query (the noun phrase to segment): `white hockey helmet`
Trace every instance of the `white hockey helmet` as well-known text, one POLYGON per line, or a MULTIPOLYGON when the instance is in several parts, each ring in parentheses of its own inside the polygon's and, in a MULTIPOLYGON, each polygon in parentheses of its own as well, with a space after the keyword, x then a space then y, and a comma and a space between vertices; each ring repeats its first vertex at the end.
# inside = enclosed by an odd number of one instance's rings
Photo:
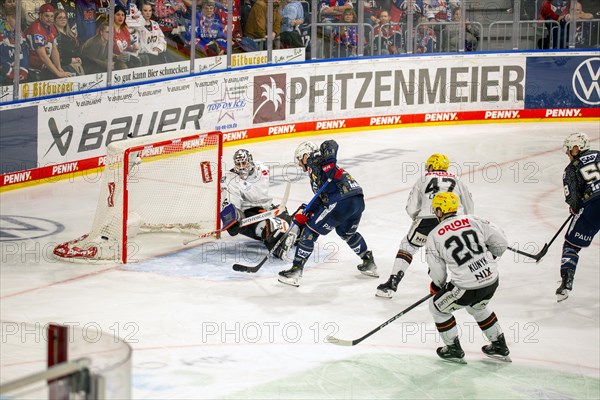
POLYGON ((578 147, 580 152, 586 150, 590 148, 588 135, 584 133, 573 133, 565 138, 563 147, 565 151, 569 150, 570 151, 576 146, 578 147))
POLYGON ((255 167, 251 153, 247 150, 243 149, 240 149, 235 152, 233 157, 234 163, 234 171, 243 179, 247 179, 250 174, 251 174, 255 167))
POLYGON ((298 163, 299 163, 303 160, 304 154, 308 154, 309 156, 311 155, 318 150, 318 146, 314 143, 310 141, 306 141, 306 142, 301 143, 297 148, 295 152, 295 158, 298 163))

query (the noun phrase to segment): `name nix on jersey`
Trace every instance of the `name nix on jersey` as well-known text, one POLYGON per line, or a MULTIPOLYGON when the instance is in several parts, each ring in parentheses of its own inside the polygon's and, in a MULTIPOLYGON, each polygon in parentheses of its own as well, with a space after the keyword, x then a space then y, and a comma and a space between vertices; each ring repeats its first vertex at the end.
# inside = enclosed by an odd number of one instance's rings
POLYGON ((467 266, 474 275, 477 281, 482 280, 492 275, 490 267, 484 268, 488 263, 488 262, 484 257, 472 263, 467 266))

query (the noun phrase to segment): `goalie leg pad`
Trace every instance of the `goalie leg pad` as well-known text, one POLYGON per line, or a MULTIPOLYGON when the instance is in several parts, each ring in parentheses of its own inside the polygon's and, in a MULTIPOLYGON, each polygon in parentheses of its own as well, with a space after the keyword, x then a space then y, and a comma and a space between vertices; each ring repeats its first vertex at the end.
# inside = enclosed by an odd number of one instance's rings
MULTIPOLYGON (((296 245, 298 236, 302 233, 302 228, 294 224, 284 241, 280 244, 278 248, 273 250, 273 256, 280 259, 288 261, 288 255, 291 249, 296 245)), ((279 240, 281 236, 279 236, 272 242, 271 246, 274 246, 279 240)), ((271 249, 267 243, 267 247, 269 250, 271 249)))

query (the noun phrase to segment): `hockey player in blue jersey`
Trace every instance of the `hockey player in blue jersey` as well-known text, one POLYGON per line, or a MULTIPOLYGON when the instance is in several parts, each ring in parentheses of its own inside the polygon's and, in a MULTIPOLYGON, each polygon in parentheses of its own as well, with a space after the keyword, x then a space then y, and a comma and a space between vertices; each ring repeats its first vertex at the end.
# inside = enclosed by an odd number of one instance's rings
POLYGON ((600 152, 596 150, 590 150, 589 139, 585 133, 573 133, 564 140, 564 149, 570 161, 563 174, 563 182, 565 194, 565 200, 574 216, 568 228, 563 247, 560 272, 562 281, 556 292, 558 302, 565 300, 572 289, 574 277, 581 248, 588 247, 600 228, 600 152))
POLYGON ((296 213, 294 217, 295 222, 299 227, 303 227, 299 235, 292 267, 288 270, 280 271, 278 279, 281 283, 298 286, 301 278, 304 265, 314 250, 314 244, 320 235, 326 235, 334 230, 363 261, 357 268, 362 274, 377 278, 377 267, 364 239, 357 230, 365 206, 362 188, 350 174, 337 166, 337 158, 338 144, 333 140, 329 140, 322 143, 320 147, 311 142, 305 142, 299 145, 295 153, 295 158, 303 171, 308 172, 313 192, 317 193, 320 188, 326 185, 319 197, 312 204, 310 208, 301 213, 296 213))

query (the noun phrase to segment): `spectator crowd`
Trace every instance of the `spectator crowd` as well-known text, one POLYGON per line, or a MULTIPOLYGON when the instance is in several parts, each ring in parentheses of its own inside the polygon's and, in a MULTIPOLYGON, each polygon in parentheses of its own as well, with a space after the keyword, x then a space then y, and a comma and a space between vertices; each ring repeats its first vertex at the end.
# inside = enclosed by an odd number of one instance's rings
MULTIPOLYGON (((233 52, 245 52, 266 49, 266 42, 271 42, 274 49, 304 47, 310 56, 310 23, 316 23, 319 45, 327 47, 324 57, 358 57, 361 44, 366 55, 385 55, 405 53, 409 35, 415 53, 446 51, 476 51, 480 46, 481 38, 480 25, 463 18, 465 33, 459 36, 458 25, 461 21, 461 2, 456 0, 319 0, 315 17, 311 11, 312 2, 303 0, 272 0, 273 15, 268 17, 268 0, 117 0, 112 8, 110 0, 24 0, 20 1, 21 37, 16 39, 17 0, 4 0, 0 7, 0 72, 3 85, 12 84, 16 73, 21 82, 55 79, 107 71, 109 52, 112 48, 111 70, 118 70, 185 60, 194 50, 199 58, 227 54, 228 26, 231 22, 230 34, 233 52), (15 47, 19 45, 19 69, 15 72, 15 47), (409 16, 413 27, 410 36, 406 31, 409 16), (439 49, 441 36, 445 38, 444 49, 439 49), (361 24, 364 32, 361 39, 361 24)), ((564 48, 568 30, 563 28, 570 19, 570 0, 542 0, 538 18, 548 25, 546 34, 538 43, 539 48, 564 48), (556 25, 563 26, 562 30, 554 29, 556 25)), ((576 5, 578 22, 600 17, 586 11, 580 0, 576 5)), ((578 23, 576 36, 580 42, 591 35, 585 30, 592 26, 578 23)))

